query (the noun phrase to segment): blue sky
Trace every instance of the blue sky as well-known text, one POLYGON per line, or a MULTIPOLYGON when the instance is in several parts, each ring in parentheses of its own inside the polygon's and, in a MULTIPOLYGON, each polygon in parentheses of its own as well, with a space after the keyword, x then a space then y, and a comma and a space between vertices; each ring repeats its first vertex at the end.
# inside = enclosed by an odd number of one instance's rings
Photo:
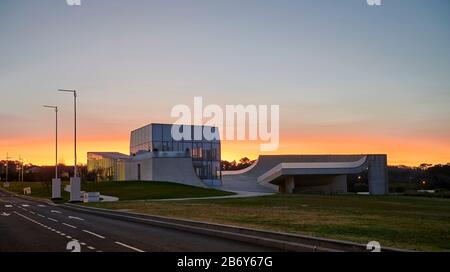
MULTIPOLYGON (((368 6, 365 0, 227 1, 166 1, 83 0, 80 7, 67 6, 64 0, 0 0, 0 121, 9 128, 0 132, 0 152, 34 143, 45 145, 51 140, 49 121, 51 114, 41 108, 41 104, 57 104, 61 106, 63 137, 70 141, 71 99, 55 92, 56 88, 75 88, 80 90, 80 126, 86 149, 94 147, 93 140, 113 135, 121 150, 127 147, 129 130, 150 122, 171 122, 170 109, 178 103, 191 104, 194 96, 202 95, 208 104, 280 104, 282 137, 298 152, 314 152, 319 143, 312 143, 310 138, 327 136, 344 150, 367 152, 391 152, 397 163, 409 163, 406 151, 396 154, 397 141, 408 138, 412 143, 401 150, 420 149, 424 160, 450 162, 450 102, 450 0, 384 0, 381 7, 368 6), (372 139, 357 147, 335 140, 350 135, 357 140, 372 139)), ((41 156, 30 153, 29 157, 37 161, 51 160, 50 153, 41 156)), ((317 152, 329 151, 318 147, 317 152)))

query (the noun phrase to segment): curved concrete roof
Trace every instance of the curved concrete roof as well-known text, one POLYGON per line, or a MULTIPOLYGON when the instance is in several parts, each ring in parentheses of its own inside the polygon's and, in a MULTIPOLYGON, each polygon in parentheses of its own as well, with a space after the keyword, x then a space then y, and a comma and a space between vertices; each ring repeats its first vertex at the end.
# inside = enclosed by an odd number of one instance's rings
POLYGON ((276 166, 257 178, 258 182, 263 185, 272 181, 281 176, 286 175, 321 175, 344 174, 352 174, 362 172, 367 166, 367 156, 365 156, 360 159, 356 161, 342 162, 312 162, 290 163, 281 163, 276 166))
POLYGON ((268 183, 258 184, 258 178, 283 163, 285 167, 281 166, 282 171, 303 169, 305 174, 309 169, 311 174, 318 174, 311 171, 315 169, 321 171, 326 170, 323 174, 337 172, 348 172, 350 169, 356 173, 361 172, 360 170, 366 167, 364 163, 368 155, 359 155, 261 155, 253 165, 245 169, 238 171, 227 171, 222 173, 222 189, 227 190, 258 192, 272 192, 276 191, 277 187, 268 183))

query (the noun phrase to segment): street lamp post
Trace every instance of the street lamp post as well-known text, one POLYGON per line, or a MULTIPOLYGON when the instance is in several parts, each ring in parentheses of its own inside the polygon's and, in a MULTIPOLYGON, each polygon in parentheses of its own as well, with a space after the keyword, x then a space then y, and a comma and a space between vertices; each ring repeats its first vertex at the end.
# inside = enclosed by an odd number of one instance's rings
POLYGON ((7 153, 6 158, 6 177, 4 187, 6 188, 10 186, 9 182, 8 181, 8 177, 9 159, 11 159, 13 158, 8 156, 10 155, 7 153))
POLYGON ((19 159, 20 167, 18 174, 18 180, 19 182, 23 181, 23 159, 21 155, 19 155, 19 159))
POLYGON ((54 109, 55 111, 55 162, 55 177, 52 181, 52 199, 61 199, 61 181, 58 177, 58 107, 56 106, 51 106, 45 105, 42 107, 54 109))
POLYGON ((24 158, 22 158, 21 165, 22 165, 21 168, 21 176, 22 180, 20 181, 24 182, 24 158))
POLYGON ((70 202, 80 202, 81 198, 80 178, 78 177, 77 164, 77 119, 76 106, 77 91, 75 90, 58 89, 59 92, 66 92, 73 93, 74 99, 74 176, 75 177, 71 178, 70 185, 70 202))
POLYGON ((20 168, 18 172, 18 182, 22 181, 21 180, 21 167, 22 167, 21 163, 22 159, 21 160, 21 155, 19 155, 19 160, 20 168))

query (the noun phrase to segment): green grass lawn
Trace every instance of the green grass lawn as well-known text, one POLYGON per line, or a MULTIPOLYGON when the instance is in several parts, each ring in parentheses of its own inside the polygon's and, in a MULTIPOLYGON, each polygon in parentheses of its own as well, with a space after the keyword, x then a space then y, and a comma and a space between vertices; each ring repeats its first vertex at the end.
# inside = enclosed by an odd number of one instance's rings
POLYGON ((228 224, 295 233, 302 233, 311 235, 365 243, 374 240, 378 241, 384 246, 427 251, 450 251, 450 199, 396 196, 378 196, 338 195, 334 196, 324 195, 276 195, 252 198, 201 200, 177 202, 145 202, 127 201, 115 203, 101 203, 89 204, 98 207, 113 209, 124 209, 136 212, 228 224))
POLYGON ((186 185, 174 183, 150 181, 127 181, 125 182, 108 182, 88 183, 82 185, 82 190, 94 192, 101 192, 101 194, 119 197, 122 200, 135 200, 158 199, 185 198, 207 197, 232 195, 233 193, 226 192, 218 190, 206 188, 202 188, 186 185))
MULTIPOLYGON (((23 189, 27 187, 31 187, 32 194, 30 196, 38 198, 49 199, 51 198, 51 185, 50 183, 48 188, 44 183, 36 182, 11 182, 9 188, 2 188, 18 194, 23 195, 23 189)), ((68 193, 63 191, 62 187, 61 195, 63 199, 63 201, 68 201, 69 199, 69 195, 68 193)), ((63 183, 63 187, 69 183, 63 183)))
MULTIPOLYGON (((90 182, 81 184, 81 190, 92 192, 99 192, 103 195, 115 196, 120 198, 120 200, 135 200, 158 199, 177 198, 222 196, 234 194, 213 189, 202 188, 174 183, 147 181, 124 181, 122 182, 104 182, 94 183, 90 182)), ((10 188, 4 188, 22 195, 24 187, 32 187, 32 192, 31 196, 41 198, 51 198, 51 188, 46 187, 44 184, 37 182, 12 182, 10 188)), ((62 189, 62 196, 64 201, 69 200, 69 194, 62 189)), ((63 187, 68 183, 64 181, 63 187)))

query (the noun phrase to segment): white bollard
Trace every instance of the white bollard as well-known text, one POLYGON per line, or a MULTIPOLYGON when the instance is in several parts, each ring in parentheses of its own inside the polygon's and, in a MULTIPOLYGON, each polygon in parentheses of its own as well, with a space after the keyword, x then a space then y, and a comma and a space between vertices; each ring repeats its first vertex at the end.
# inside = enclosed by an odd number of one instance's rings
POLYGON ((81 202, 81 179, 78 177, 75 178, 75 177, 70 179, 70 202, 81 202))
POLYGON ((61 179, 57 178, 58 179, 53 178, 55 179, 52 179, 52 199, 61 199, 61 179))

